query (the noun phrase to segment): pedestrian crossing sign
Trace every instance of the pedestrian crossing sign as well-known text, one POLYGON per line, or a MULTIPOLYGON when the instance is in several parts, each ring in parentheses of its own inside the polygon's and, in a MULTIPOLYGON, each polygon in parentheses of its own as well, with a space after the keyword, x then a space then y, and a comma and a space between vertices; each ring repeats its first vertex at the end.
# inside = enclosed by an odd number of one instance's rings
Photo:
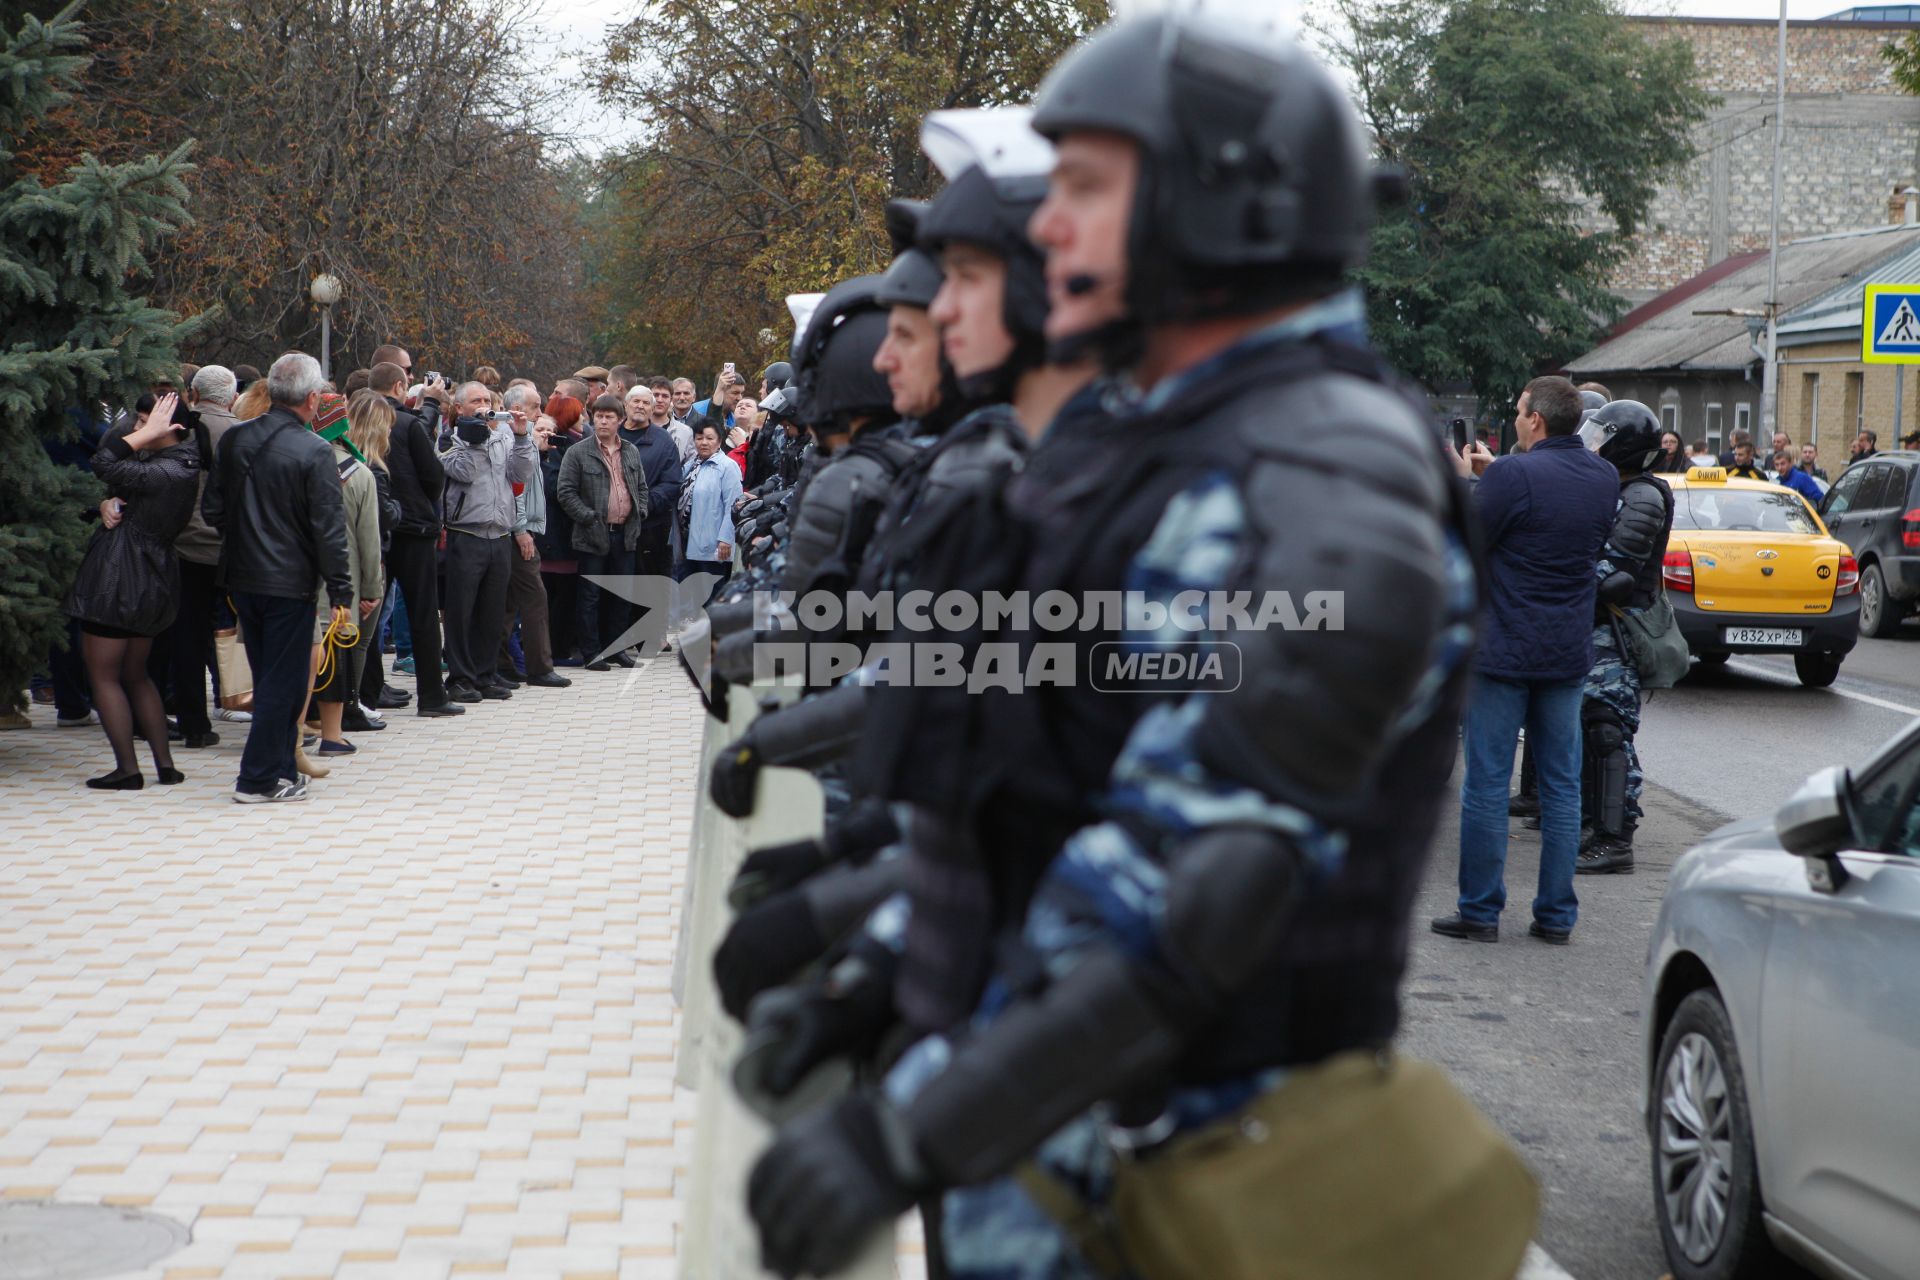
POLYGON ((1863 304, 1863 362, 1885 364, 1920 363, 1920 285, 1883 284, 1866 286, 1863 304))

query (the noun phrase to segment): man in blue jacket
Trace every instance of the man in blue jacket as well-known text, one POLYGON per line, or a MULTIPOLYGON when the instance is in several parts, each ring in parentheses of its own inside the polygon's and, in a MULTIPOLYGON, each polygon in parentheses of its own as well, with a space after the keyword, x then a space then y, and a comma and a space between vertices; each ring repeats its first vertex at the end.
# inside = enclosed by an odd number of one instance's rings
POLYGON ((1591 637, 1596 585, 1594 570, 1614 517, 1620 481, 1612 466, 1585 448, 1578 436, 1583 406, 1579 392, 1566 378, 1546 377, 1533 380, 1518 398, 1515 428, 1523 452, 1495 460, 1483 444, 1470 445, 1458 461, 1463 473, 1481 473, 1475 493, 1485 541, 1487 616, 1464 721, 1466 775, 1462 790, 1458 914, 1433 920, 1433 931, 1464 940, 1496 942, 1505 893, 1509 790, 1518 737, 1523 726, 1533 749, 1541 808, 1542 853, 1530 935, 1554 943, 1568 940, 1577 916, 1574 876, 1579 841, 1582 683, 1592 660, 1591 637))

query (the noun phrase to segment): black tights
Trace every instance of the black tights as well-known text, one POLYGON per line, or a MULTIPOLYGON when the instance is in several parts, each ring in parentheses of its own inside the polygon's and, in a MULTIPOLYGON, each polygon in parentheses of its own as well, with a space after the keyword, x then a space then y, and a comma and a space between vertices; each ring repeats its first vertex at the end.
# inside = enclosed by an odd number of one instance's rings
POLYGON ((82 632, 82 652, 92 686, 93 702, 115 755, 117 776, 139 772, 134 745, 135 720, 150 745, 157 770, 173 768, 163 700, 147 672, 147 662, 153 643, 152 637, 109 638, 82 632))

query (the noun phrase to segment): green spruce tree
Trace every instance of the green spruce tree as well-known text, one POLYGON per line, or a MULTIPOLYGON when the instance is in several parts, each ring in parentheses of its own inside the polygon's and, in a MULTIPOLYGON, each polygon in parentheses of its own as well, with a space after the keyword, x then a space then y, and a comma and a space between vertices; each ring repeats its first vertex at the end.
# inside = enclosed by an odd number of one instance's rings
POLYGON ((66 633, 60 606, 83 556, 92 529, 86 515, 102 494, 89 474, 53 461, 47 446, 77 443, 80 425, 134 399, 159 376, 178 377, 177 344, 187 328, 137 294, 149 273, 148 256, 162 238, 183 225, 187 143, 167 157, 107 166, 87 156, 53 186, 27 172, 18 152, 28 131, 74 90, 88 61, 76 2, 46 21, 25 14, 0 35, 0 718, 18 712, 29 677, 66 633))

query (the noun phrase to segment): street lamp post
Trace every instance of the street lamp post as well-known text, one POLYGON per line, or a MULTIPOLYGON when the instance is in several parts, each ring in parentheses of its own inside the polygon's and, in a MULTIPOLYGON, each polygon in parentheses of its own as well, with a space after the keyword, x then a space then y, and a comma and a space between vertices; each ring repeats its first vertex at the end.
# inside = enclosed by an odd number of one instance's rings
POLYGON ((310 297, 321 309, 321 353, 320 360, 324 378, 331 380, 330 363, 330 341, 331 309, 341 296, 341 286, 337 278, 330 274, 323 273, 313 278, 310 285, 310 297))
POLYGON ((1787 60, 1787 0, 1781 0, 1777 34, 1776 105, 1772 165, 1768 290, 1765 304, 1766 320, 1766 347, 1761 406, 1762 434, 1769 438, 1777 431, 1777 391, 1778 257, 1787 60))

